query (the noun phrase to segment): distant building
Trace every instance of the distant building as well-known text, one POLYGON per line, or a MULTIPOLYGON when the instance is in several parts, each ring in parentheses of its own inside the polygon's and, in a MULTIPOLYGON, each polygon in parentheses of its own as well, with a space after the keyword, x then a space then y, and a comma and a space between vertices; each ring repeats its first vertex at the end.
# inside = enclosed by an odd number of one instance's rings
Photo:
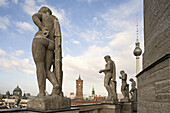
POLYGON ((105 101, 106 97, 100 95, 98 96, 96 95, 94 99, 95 101, 100 102, 105 101))
POLYGON ((91 100, 94 100, 96 95, 95 96, 95 92, 94 87, 92 89, 91 100))
POLYGON ((16 96, 22 97, 22 91, 19 87, 18 85, 13 91, 13 96, 17 97, 16 96))
POLYGON ((76 80, 76 98, 79 99, 83 99, 83 80, 81 80, 80 74, 78 80, 76 80))
POLYGON ((2 101, 0 98, 0 109, 8 109, 17 107, 16 104, 16 103, 19 99, 19 106, 22 107, 26 107, 27 106, 27 102, 28 102, 31 95, 30 93, 24 93, 23 97, 22 94, 22 92, 21 87, 20 89, 18 85, 13 91, 13 94, 10 94, 10 93, 8 90, 5 95, 2 95, 2 101))
POLYGON ((75 97, 74 92, 71 92, 70 95, 70 99, 75 99, 75 97))

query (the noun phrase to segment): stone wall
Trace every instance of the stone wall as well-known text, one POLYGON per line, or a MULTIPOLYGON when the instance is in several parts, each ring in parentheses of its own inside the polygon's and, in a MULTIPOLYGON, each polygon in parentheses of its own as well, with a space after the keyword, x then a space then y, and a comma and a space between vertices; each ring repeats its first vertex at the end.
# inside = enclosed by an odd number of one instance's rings
POLYGON ((66 109, 50 110, 36 110, 24 108, 20 109, 21 108, 9 109, 0 110, 0 112, 5 113, 43 113, 41 112, 46 113, 133 113, 132 104, 131 102, 127 103, 121 103, 115 104, 103 103, 93 104, 81 105, 77 105, 71 106, 71 108, 66 109))
POLYGON ((155 62, 157 60, 165 55, 170 53, 170 37, 169 39, 170 31, 170 26, 169 28, 170 21, 170 17, 169 13, 170 9, 170 4, 169 0, 144 0, 144 44, 145 50, 143 56, 143 69, 155 62))
POLYGON ((143 56, 143 70, 137 75, 138 85, 138 95, 137 112, 140 113, 170 113, 170 36, 170 26, 169 28, 170 22, 170 4, 169 0, 144 0, 144 42, 145 50, 143 56))
POLYGON ((169 57, 167 55, 166 59, 165 59, 157 64, 151 66, 150 69, 144 70, 138 77, 138 101, 137 112, 140 113, 170 113, 170 54, 169 57))

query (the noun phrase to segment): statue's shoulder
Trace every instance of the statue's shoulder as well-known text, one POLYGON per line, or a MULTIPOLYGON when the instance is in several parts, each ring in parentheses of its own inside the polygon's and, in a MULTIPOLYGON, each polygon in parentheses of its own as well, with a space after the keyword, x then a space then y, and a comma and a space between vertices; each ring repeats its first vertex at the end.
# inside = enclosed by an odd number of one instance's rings
POLYGON ((58 22, 58 18, 56 16, 52 15, 52 16, 54 19, 54 20, 58 22))

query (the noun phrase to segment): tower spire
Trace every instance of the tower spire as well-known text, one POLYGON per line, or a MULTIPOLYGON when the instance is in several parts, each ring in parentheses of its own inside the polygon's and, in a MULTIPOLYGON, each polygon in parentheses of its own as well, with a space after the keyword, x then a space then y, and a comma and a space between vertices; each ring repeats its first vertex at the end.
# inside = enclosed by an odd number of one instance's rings
POLYGON ((81 79, 80 74, 79 75, 79 79, 81 79))
POLYGON ((138 14, 137 17, 137 26, 136 24, 137 32, 136 30, 137 34, 137 43, 138 41, 138 14))
POLYGON ((138 39, 138 14, 137 17, 137 27, 136 25, 137 29, 137 32, 136 30, 137 34, 137 42, 135 43, 136 45, 134 52, 134 54, 136 57, 136 75, 139 73, 140 69, 139 61, 140 57, 139 57, 142 53, 142 51, 140 47, 140 43, 138 39))

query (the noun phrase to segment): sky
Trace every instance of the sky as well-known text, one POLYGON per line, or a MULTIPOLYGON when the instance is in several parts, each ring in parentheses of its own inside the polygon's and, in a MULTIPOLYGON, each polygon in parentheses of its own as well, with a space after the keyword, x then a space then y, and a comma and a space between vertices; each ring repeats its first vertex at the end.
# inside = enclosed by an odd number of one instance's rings
MULTIPOLYGON (((137 14, 139 19, 139 39, 142 50, 144 51, 143 42, 143 0, 0 0, 0 65, 0 93, 5 93, 9 90, 11 94, 13 90, 18 84, 24 93, 31 93, 31 95, 38 95, 38 87, 35 69, 35 64, 32 57, 32 51, 31 47, 33 38, 38 29, 32 20, 32 15, 38 12, 41 6, 47 6, 52 10, 52 14, 56 16, 59 20, 61 29, 62 36, 63 74, 63 91, 65 96, 69 96, 70 92, 76 93, 76 80, 80 76, 84 81, 83 90, 83 94, 87 96, 91 95, 92 89, 94 87, 96 94, 106 96, 107 92, 104 86, 104 73, 100 74, 99 70, 105 68, 104 56, 110 55, 116 66, 117 93, 120 93, 121 81, 119 78, 121 70, 124 70, 128 76, 128 84, 131 77, 135 79, 136 67, 135 57, 132 52, 135 48, 136 36, 136 20, 137 14)), ((51 93, 52 85, 47 79, 47 92, 51 93)), ((140 60, 140 69, 142 69, 142 54, 140 60)))

